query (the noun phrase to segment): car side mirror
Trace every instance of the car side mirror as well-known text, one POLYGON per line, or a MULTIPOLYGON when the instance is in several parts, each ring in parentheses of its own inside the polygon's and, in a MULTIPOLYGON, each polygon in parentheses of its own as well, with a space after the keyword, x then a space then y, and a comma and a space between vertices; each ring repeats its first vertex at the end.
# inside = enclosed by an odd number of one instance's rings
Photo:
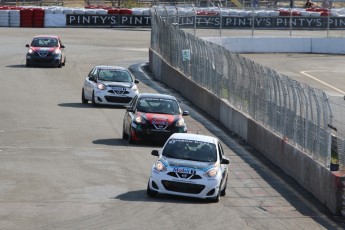
POLYGON ((222 164, 229 164, 230 163, 229 159, 225 158, 222 158, 221 163, 222 164))
POLYGON ((159 156, 159 154, 158 150, 152 150, 151 155, 155 156, 159 156))
POLYGON ((134 82, 135 83, 139 83, 139 80, 135 79, 134 82))
POLYGON ((63 45, 60 46, 61 48, 65 48, 65 46, 63 45))
POLYGON ((187 111, 183 111, 182 116, 188 116, 189 114, 189 112, 187 111))
POLYGON ((30 46, 31 45, 27 44, 24 46, 29 48, 30 46))
POLYGON ((133 108, 131 107, 127 107, 126 111, 130 112, 134 112, 133 108))

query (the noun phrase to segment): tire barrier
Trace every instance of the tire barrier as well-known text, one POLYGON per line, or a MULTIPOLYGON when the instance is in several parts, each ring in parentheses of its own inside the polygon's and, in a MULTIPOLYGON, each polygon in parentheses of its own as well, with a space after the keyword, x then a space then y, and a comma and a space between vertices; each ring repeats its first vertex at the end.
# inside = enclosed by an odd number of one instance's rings
POLYGON ((13 9, 15 10, 10 10, 9 13, 10 18, 9 19, 9 26, 12 27, 20 27, 20 10, 17 10, 13 9))
POLYGON ((32 27, 44 27, 44 21, 45 11, 41 8, 35 8, 33 9, 32 20, 33 18, 32 23, 32 27))
POLYGON ((21 9, 20 12, 20 27, 33 27, 33 9, 31 8, 24 8, 26 9, 21 9))
POLYGON ((0 10, 0 27, 8 27, 10 26, 9 22, 10 20, 10 16, 9 12, 11 11, 7 10, 0 10))
MULTIPOLYGON (((112 26, 151 26, 150 21, 151 8, 119 8, 104 6, 88 6, 84 8, 69 8, 57 6, 44 7, 30 6, 0 6, 0 27, 55 27, 78 26, 112 26)), ((330 9, 314 8, 292 8, 294 9, 284 8, 265 10, 234 9, 210 7, 206 8, 194 8, 188 7, 174 8, 154 8, 160 15, 169 17, 172 16, 186 17, 185 21, 193 21, 194 16, 198 16, 197 23, 200 28, 204 28, 206 23, 210 23, 205 27, 219 27, 219 17, 223 17, 223 21, 229 24, 227 25, 223 24, 223 28, 251 28, 250 22, 254 16, 261 19, 257 21, 265 21, 271 25, 268 29, 279 28, 276 24, 287 24, 290 19, 295 23, 294 19, 305 22, 311 25, 303 24, 299 25, 299 29, 315 27, 315 29, 326 29, 324 28, 328 21, 334 24, 334 27, 330 26, 331 29, 345 29, 345 8, 330 9), (316 28, 318 24, 322 24, 322 27, 316 28), (243 23, 242 27, 237 26, 243 23)), ((255 25, 255 27, 260 28, 268 27, 266 25, 255 25)), ((191 26, 186 24, 181 26, 191 26)))

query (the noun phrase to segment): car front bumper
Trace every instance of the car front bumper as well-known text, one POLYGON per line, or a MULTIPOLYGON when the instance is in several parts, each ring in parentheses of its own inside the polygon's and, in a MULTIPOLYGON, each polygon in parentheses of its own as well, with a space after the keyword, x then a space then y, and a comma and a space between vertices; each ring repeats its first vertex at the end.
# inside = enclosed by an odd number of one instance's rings
POLYGON ((131 100, 135 97, 136 94, 132 93, 133 94, 112 94, 102 91, 95 91, 95 101, 97 104, 110 105, 119 105, 124 106, 129 104, 131 100))
POLYGON ((27 55, 26 58, 26 63, 29 65, 49 66, 56 66, 60 64, 62 62, 61 57, 62 56, 56 56, 42 57, 31 55, 27 55))
POLYGON ((203 199, 212 198, 216 197, 219 191, 220 187, 221 177, 212 178, 208 178, 202 177, 202 179, 197 179, 195 180, 178 178, 170 176, 165 172, 157 172, 153 169, 149 181, 149 185, 150 189, 157 192, 161 194, 165 194, 182 196, 198 198, 203 199))
POLYGON ((150 127, 133 124, 132 125, 132 133, 131 131, 132 139, 135 140, 156 141, 165 141, 174 133, 185 133, 188 131, 187 130, 186 126, 182 127, 171 127, 168 129, 154 129, 150 127))

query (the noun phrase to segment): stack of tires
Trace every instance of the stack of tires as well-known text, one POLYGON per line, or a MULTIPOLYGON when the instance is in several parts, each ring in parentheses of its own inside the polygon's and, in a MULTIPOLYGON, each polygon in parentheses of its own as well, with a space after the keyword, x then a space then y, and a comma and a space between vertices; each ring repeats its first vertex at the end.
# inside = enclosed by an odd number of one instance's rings
POLYGON ((7 9, 1 9, 0 12, 0 27, 9 27, 9 10, 7 9))
POLYGON ((21 9, 20 12, 20 27, 32 27, 33 25, 33 9, 29 8, 24 8, 26 9, 21 9))
POLYGON ((33 23, 32 26, 35 27, 44 27, 44 17, 45 13, 43 9, 41 8, 34 8, 33 11, 33 16, 32 14, 33 19, 33 23))
POLYGON ((11 11, 10 9, 9 16, 9 26, 12 27, 20 27, 20 10, 18 9, 12 9, 11 11))

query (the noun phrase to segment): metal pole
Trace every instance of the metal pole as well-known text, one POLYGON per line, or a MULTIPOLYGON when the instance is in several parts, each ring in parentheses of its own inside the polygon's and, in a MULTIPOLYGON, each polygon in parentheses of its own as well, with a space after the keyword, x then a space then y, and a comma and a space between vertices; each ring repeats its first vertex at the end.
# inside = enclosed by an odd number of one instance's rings
POLYGON ((194 36, 196 36, 196 25, 197 13, 194 6, 193 5, 194 15, 194 36))
POLYGON ((255 11, 252 3, 252 38, 254 35, 254 30, 255 28, 254 29, 255 17, 255 11))
POLYGON ((220 17, 220 31, 219 34, 220 32, 219 36, 222 37, 222 9, 223 8, 219 7, 220 17))
POLYGON ((290 6, 290 38, 292 35, 292 9, 290 6))

